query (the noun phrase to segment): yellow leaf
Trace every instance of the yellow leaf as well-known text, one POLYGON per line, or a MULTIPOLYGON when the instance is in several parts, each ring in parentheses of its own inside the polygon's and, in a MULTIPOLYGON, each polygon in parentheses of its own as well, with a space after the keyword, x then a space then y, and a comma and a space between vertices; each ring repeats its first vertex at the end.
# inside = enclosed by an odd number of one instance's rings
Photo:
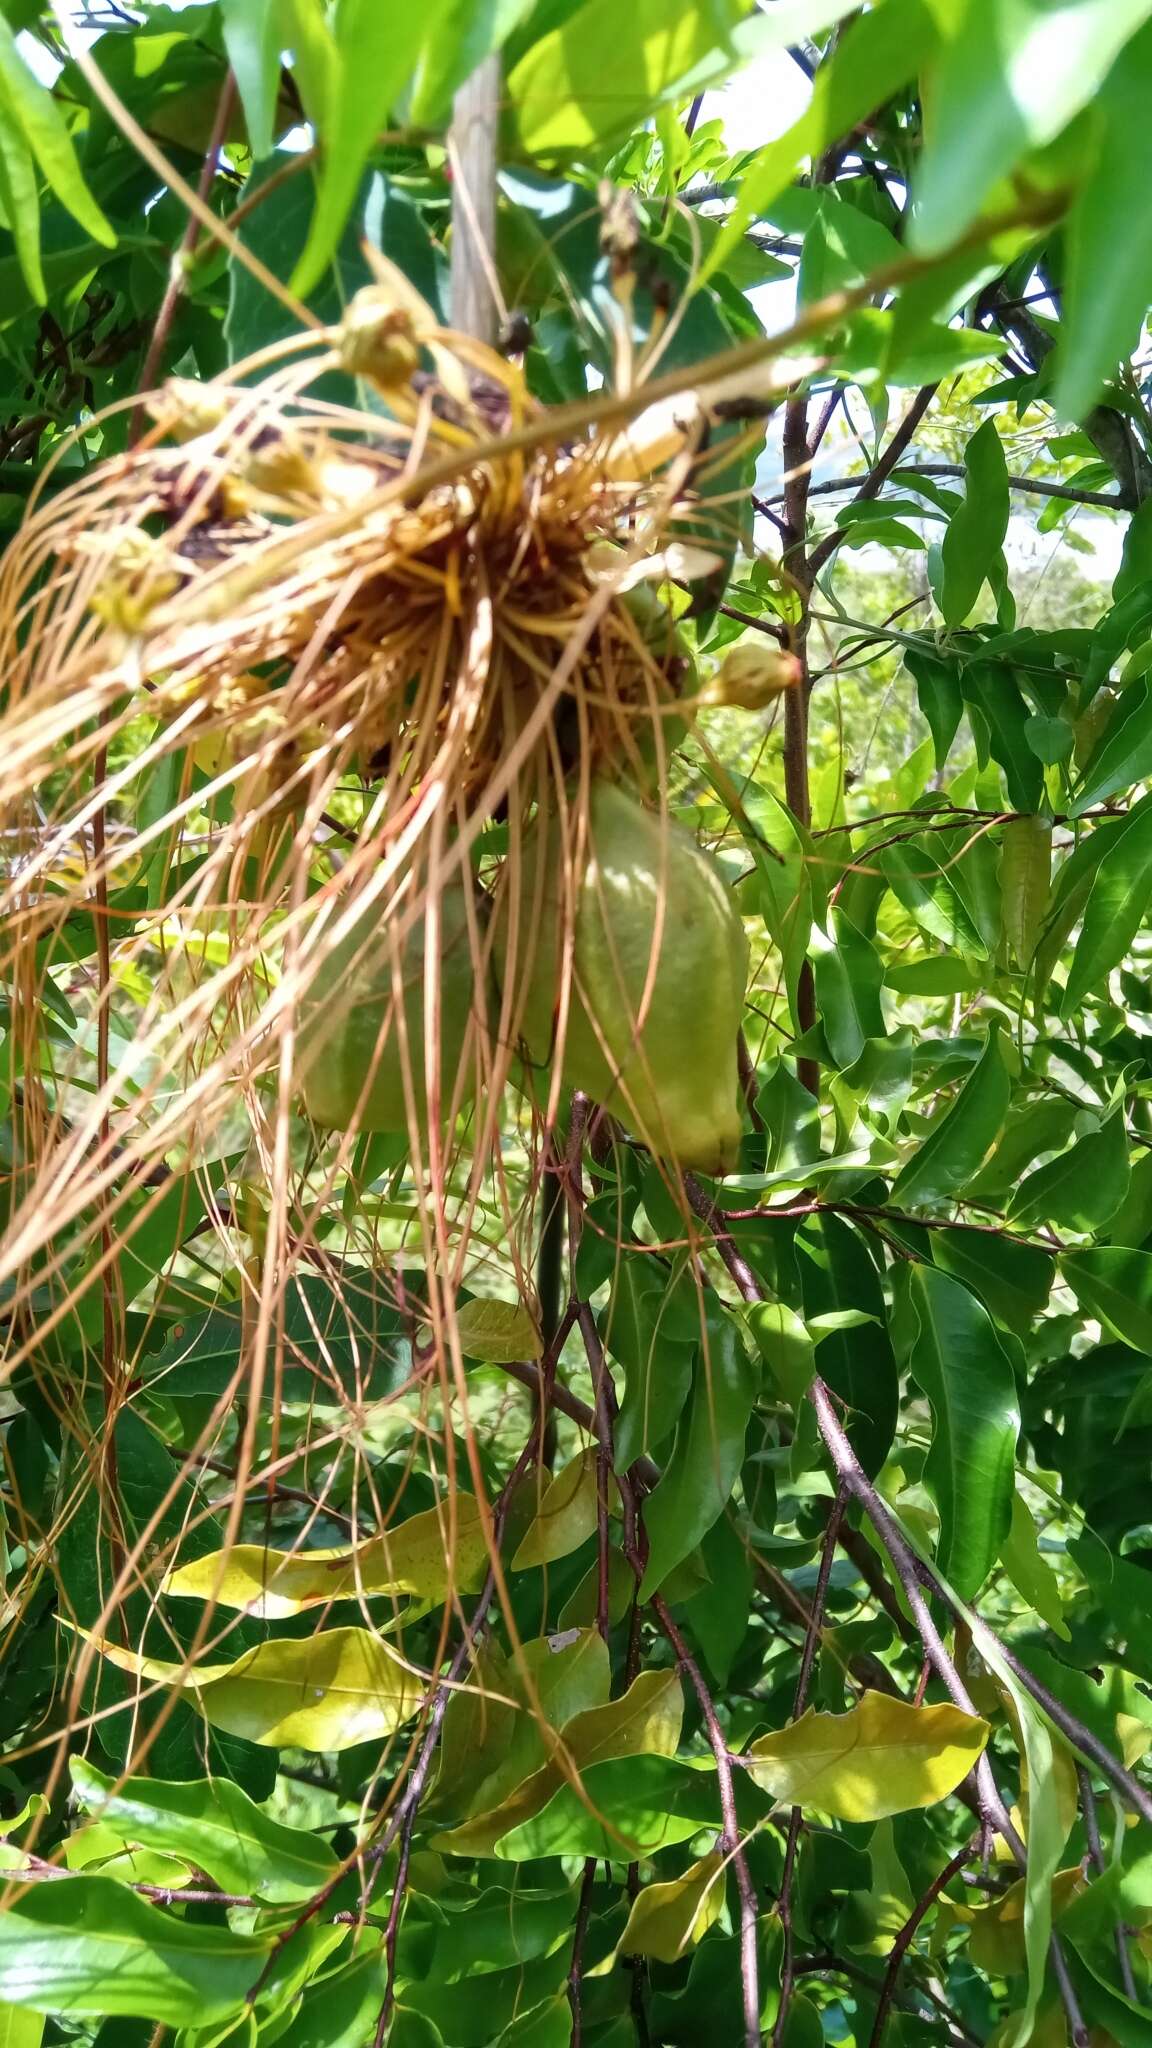
POLYGON ((571 1461, 557 1473, 545 1490, 537 1513, 512 1560, 512 1570, 520 1570, 546 1564, 568 1555, 597 1530, 598 1522, 597 1451, 591 1447, 571 1461))
POLYGON ((146 1658, 124 1648, 89 1637, 109 1662, 146 1680, 178 1684, 195 1693, 210 1724, 260 1745, 297 1747, 314 1751, 339 1751, 365 1741, 382 1739, 417 1713, 427 1689, 376 1636, 366 1630, 345 1628, 322 1632, 304 1640, 272 1641, 256 1646, 230 1665, 189 1668, 146 1658))
POLYGON ((818 1810, 846 1821, 870 1821, 913 1808, 933 1805, 955 1790, 980 1755, 990 1735, 987 1723, 946 1704, 917 1707, 875 1692, 865 1692, 857 1706, 840 1716, 809 1711, 795 1723, 754 1743, 747 1752, 755 1781, 775 1800, 818 1810))
POLYGON ((281 1618, 332 1600, 411 1594, 428 1606, 439 1605, 451 1591, 472 1592, 481 1585, 488 1566, 488 1549, 477 1503, 472 1496, 461 1494, 452 1502, 414 1516, 394 1529, 352 1545, 286 1553, 248 1544, 212 1553, 173 1570, 162 1587, 170 1595, 195 1598, 269 1619, 281 1618))
MULTIPOLYGON (((1027 1880, 1022 1877, 998 1899, 972 1913, 969 1949, 972 1960, 980 1969, 1000 1975, 1022 1974, 1026 1967, 1024 1928, 1027 1880)), ((1051 1893, 1053 1918, 1057 1917, 1085 1887, 1086 1881, 1080 1865, 1056 1872, 1052 1880, 1051 1893)))
POLYGON ((692 1865, 678 1880, 647 1885, 634 1900, 617 1952, 622 1955, 646 1955, 668 1964, 678 1961, 722 1916, 725 1900, 725 1858, 721 1852, 714 1852, 692 1865))
MULTIPOLYGON (((576 1714, 552 1735, 550 1747, 562 1749, 576 1767, 582 1770, 596 1763, 641 1754, 673 1756, 678 1748, 683 1714, 683 1695, 676 1671, 642 1672, 621 1698, 576 1714)), ((500 1801, 437 1839, 436 1847, 450 1854, 489 1855, 505 1834, 542 1811, 568 1776, 560 1761, 550 1759, 512 1788, 500 1801)))
POLYGON ((458 1307, 456 1314, 456 1326, 461 1349, 466 1356, 481 1362, 502 1365, 524 1360, 537 1360, 542 1354, 541 1339, 531 1316, 522 1305, 497 1299, 476 1298, 458 1307))

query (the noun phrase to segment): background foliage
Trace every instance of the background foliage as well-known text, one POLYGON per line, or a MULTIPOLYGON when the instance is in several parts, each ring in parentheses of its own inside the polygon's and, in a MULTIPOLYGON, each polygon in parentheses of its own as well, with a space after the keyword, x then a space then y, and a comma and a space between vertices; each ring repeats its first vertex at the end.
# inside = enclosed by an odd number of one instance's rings
MULTIPOLYGON (((1152 2039, 1152 972, 1152 429, 1147 378, 1152 9, 1140 0, 777 0, 242 1, 69 9, 5 0, 0 8, 0 515, 7 530, 141 433, 137 397, 169 376, 204 380, 346 307, 380 250, 445 313, 452 186, 445 141, 454 90, 492 50, 504 65, 496 269, 540 401, 581 405, 621 372, 600 181, 633 196, 629 346, 681 380, 736 347, 756 446, 709 475, 725 567, 705 593, 668 589, 706 679, 733 644, 791 651, 803 681, 758 705, 703 711, 673 764, 674 811, 719 852, 752 940, 740 1170, 675 1194, 642 1147, 569 1114, 549 1137, 509 1110, 496 1191, 482 1188, 455 1318, 469 1399, 439 1369, 419 1180, 403 1140, 370 1139, 335 1173, 300 1119, 291 1157, 323 1220, 281 1287, 267 1376, 255 1371, 250 1292, 280 1195, 238 1096, 202 1148, 172 1152, 124 1195, 116 1237, 69 1265, 20 1249, 34 1183, 24 1123, 27 986, 6 985, 4 1543, 0 2029, 16 2048, 98 2037, 102 2048, 255 2040, 288 2048, 565 2048, 745 2041, 1147 2048, 1152 2039), (715 87, 792 72, 803 88, 797 118, 751 148, 730 148, 715 87), (794 357, 787 396, 763 397, 766 307, 794 357)), ((35 1068, 75 1116, 109 1070, 130 1117, 148 969, 108 948, 87 895, 92 820, 60 847, 48 886, 72 902, 38 968, 35 1068)), ((114 937, 162 917, 209 808, 108 899, 114 937)), ((102 831, 159 827, 177 794, 128 729, 102 831)), ((360 789, 316 852, 322 867, 371 798, 360 789)), ((45 829, 72 794, 50 776, 31 793, 45 829)))

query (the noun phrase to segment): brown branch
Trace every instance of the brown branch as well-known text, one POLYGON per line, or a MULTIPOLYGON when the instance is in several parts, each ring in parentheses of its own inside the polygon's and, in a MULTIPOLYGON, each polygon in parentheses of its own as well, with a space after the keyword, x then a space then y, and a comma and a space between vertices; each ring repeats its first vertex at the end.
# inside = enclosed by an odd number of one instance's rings
POLYGON ((880 2048, 895 1995, 902 1962, 920 1924, 946 1886, 971 1858, 979 1844, 980 1837, 976 1836, 964 1845, 949 1861, 928 1886, 895 1936, 880 1990, 868 2048, 880 2048))
MULTIPOLYGON (((937 387, 935 382, 920 389, 901 422, 894 431, 888 444, 857 490, 852 502, 858 504, 875 499, 912 440, 919 425, 934 398, 937 387)), ((843 531, 837 530, 825 536, 812 552, 809 565, 813 580, 845 536, 843 531)))
MULTIPOLYGON (((832 1566, 847 1498, 845 1489, 840 1487, 826 1526, 819 1570, 803 1646, 791 1718, 798 1721, 805 1708, 816 1649, 820 1636, 832 1566)), ((791 1897, 802 1819, 802 1808, 797 1804, 791 1808, 777 1910, 783 1937, 780 2000, 773 2035, 773 2048, 780 2048, 786 2030, 794 1980, 794 1941, 791 1906, 791 1897)))
MULTIPOLYGON (((1009 474, 1007 481, 1009 488, 1023 492, 1113 511, 1128 509, 1119 496, 1048 479, 1009 474)), ((833 495, 855 491, 857 499, 862 496, 860 477, 847 476, 811 482, 809 488, 809 497, 833 495)), ((913 480, 918 475, 963 478, 966 474, 963 464, 943 462, 926 462, 909 465, 904 475, 913 480)), ((784 502, 784 492, 758 502, 757 508, 767 512, 769 507, 784 502)), ((867 472, 863 481, 869 481, 874 472, 867 472)), ((877 494, 874 489, 866 494, 870 499, 877 494)))
POLYGON ((736 1808, 732 1763, 711 1695, 661 1595, 655 1594, 650 1605, 698 1699, 716 1764, 723 1828, 720 1840, 722 1849, 731 1860, 735 1872, 740 1902, 740 1936, 745 2048, 760 2048, 761 2041, 756 1897, 744 1853, 736 1808))
MULTIPOLYGON (((201 230, 196 213, 190 213, 171 270, 139 379, 139 390, 145 394, 152 390, 158 380, 176 311, 186 287, 189 262, 195 251, 201 230)), ((233 72, 228 69, 219 96, 211 135, 197 186, 197 199, 206 202, 217 172, 221 150, 235 103, 236 87, 233 72)), ((128 443, 130 447, 138 440, 146 422, 145 404, 142 398, 133 410, 128 429, 128 443)))
MULTIPOLYGON (((1083 1765, 1077 1764, 1077 1776, 1090 1864, 1098 1875, 1105 1871, 1105 1860, 1101 1841, 1095 1796, 1089 1774, 1083 1765)), ((1127 1943, 1127 1934, 1124 1927, 1118 1925, 1113 1931, 1121 1982, 1126 1996, 1134 2005, 1140 2002, 1127 1943)))

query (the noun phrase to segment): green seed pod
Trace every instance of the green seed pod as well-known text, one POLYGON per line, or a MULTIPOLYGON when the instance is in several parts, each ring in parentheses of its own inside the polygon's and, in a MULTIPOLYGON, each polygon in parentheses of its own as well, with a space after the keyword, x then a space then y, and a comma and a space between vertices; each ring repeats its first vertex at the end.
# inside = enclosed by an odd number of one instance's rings
MULTIPOLYGON (((748 969, 748 946, 740 918, 717 864, 681 827, 646 809, 624 787, 598 779, 591 791, 586 860, 565 907, 565 849, 558 822, 528 834, 515 904, 516 960, 514 977, 520 1035, 530 1060, 539 1067, 553 1058, 567 937, 571 933, 570 993, 561 1056, 564 1084, 585 1092, 642 1137, 658 1155, 715 1173, 735 1164, 741 1129, 736 1051, 748 969)), ((505 961, 513 908, 505 901, 499 958, 505 961)))
MULTIPOLYGON (((316 1123, 331 1128, 402 1132, 410 1126, 406 1072, 420 1127, 427 1126, 428 1110, 425 1070, 425 1018, 426 931, 423 923, 407 931, 399 956, 386 927, 378 924, 375 910, 369 911, 323 961, 301 999, 298 1054, 304 1108, 316 1123)), ((466 891, 459 883, 446 887, 440 901, 439 988, 439 1068, 441 1116, 446 1115, 454 1098, 461 1108, 476 1091, 468 1042, 472 1021, 480 1017, 466 891), (464 1060, 464 1085, 457 1081, 464 1060)))

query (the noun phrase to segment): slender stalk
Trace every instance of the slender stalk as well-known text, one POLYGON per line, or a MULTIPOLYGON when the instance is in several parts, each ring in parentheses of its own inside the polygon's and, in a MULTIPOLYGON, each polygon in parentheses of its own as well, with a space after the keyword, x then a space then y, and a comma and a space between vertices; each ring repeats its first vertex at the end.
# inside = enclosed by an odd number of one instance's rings
POLYGON ((896 1993, 900 1969, 905 1955, 922 1920, 948 1884, 971 1858, 978 1843, 978 1837, 964 1844, 930 1883, 897 1933, 891 1949, 879 1995, 868 2048, 880 2048, 896 1993))

